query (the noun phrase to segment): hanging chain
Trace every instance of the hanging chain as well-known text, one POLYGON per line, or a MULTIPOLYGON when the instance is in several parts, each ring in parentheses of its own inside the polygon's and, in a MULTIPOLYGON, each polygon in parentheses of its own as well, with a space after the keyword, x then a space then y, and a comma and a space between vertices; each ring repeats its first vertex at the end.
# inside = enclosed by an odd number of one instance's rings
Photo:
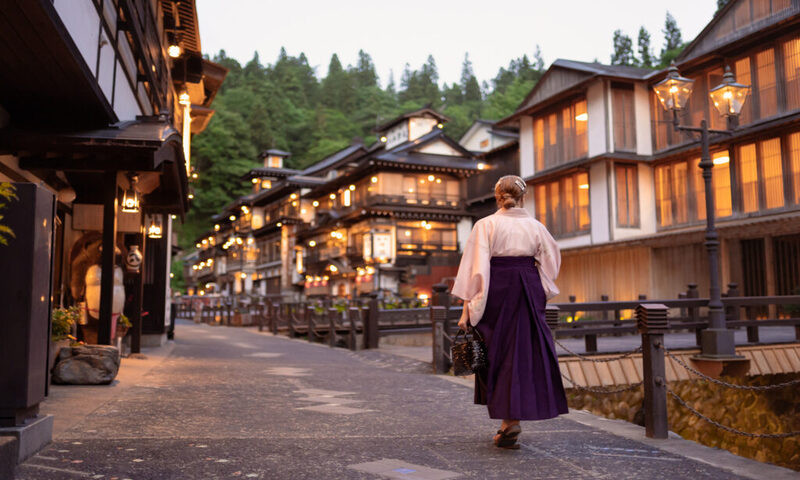
POLYGON ((786 438, 794 436, 800 436, 800 431, 796 431, 776 434, 763 433, 759 434, 744 432, 722 424, 707 417, 695 409, 668 387, 667 391, 677 402, 697 417, 718 428, 730 433, 751 438, 786 438))
POLYGON ((569 381, 572 387, 582 391, 586 391, 594 393, 606 394, 619 393, 636 389, 644 383, 640 382, 615 389, 599 388, 595 387, 581 386, 568 377, 562 373, 561 376, 568 381, 569 381))
POLYGON ((666 355, 687 370, 700 378, 724 387, 742 390, 759 391, 765 391, 777 389, 800 384, 800 379, 797 379, 773 385, 759 386, 751 386, 728 383, 704 374, 692 367, 664 348, 666 355))
POLYGON ((560 347, 570 354, 571 354, 581 359, 589 361, 596 363, 604 363, 616 360, 620 360, 641 352, 642 350, 641 346, 640 346, 633 350, 623 354, 615 357, 605 358, 595 358, 580 354, 571 350, 559 341, 554 338, 554 342, 560 347))

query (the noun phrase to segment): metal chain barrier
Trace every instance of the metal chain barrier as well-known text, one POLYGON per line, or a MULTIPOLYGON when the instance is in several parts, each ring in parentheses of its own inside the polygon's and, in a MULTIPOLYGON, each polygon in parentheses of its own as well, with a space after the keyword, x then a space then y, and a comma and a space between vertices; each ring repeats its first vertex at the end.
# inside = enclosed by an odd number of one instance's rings
POLYGON ((800 431, 796 431, 777 434, 772 434, 766 433, 758 434, 741 431, 736 429, 719 423, 702 414, 691 406, 673 391, 667 387, 667 392, 681 405, 697 417, 718 428, 730 433, 751 438, 776 438, 774 439, 786 438, 794 436, 800 436, 800 431))
POLYGON ((761 391, 767 391, 800 384, 800 379, 797 379, 773 385, 759 386, 752 386, 733 384, 708 376, 695 369, 664 348, 666 355, 680 365, 685 369, 695 375, 705 380, 724 387, 742 390, 761 391))
POLYGON ((568 381, 569 381, 572 387, 582 391, 586 391, 594 393, 606 394, 619 393, 627 391, 636 389, 644 383, 640 382, 615 389, 601 388, 584 386, 580 386, 570 378, 565 375, 561 372, 561 376, 568 381))
POLYGON ((615 357, 605 358, 599 359, 580 354, 571 350, 568 348, 558 340, 554 338, 554 342, 560 347, 570 354, 571 354, 583 360, 590 361, 596 363, 604 363, 623 359, 631 356, 642 351, 641 346, 633 350, 623 354, 615 357))

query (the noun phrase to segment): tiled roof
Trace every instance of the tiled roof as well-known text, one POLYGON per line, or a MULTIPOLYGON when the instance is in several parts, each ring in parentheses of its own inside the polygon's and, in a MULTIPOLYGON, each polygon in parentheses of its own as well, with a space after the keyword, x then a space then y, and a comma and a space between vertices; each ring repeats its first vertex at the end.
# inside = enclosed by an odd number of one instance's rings
POLYGON ((343 149, 338 151, 331 155, 309 166, 300 172, 302 175, 307 176, 312 175, 332 166, 345 159, 360 149, 364 148, 363 144, 359 143, 355 143, 343 149))
POLYGON ((563 59, 557 59, 552 65, 552 67, 559 67, 579 70, 598 75, 614 76, 635 79, 643 79, 648 77, 657 71, 656 69, 619 65, 608 65, 595 62, 585 62, 563 59))
MULTIPOLYGON (((643 378, 642 355, 636 354, 626 358, 598 363, 574 357, 559 357, 560 372, 580 386, 597 387, 628 385, 641 382, 643 378)), ((765 375, 800 372, 800 343, 791 344, 747 346, 737 347, 737 353, 751 360, 748 376, 765 375)), ((698 378, 667 356, 665 363, 667 381, 689 380, 698 378)), ((680 350, 671 353, 685 363, 691 365, 689 358, 699 353, 699 350, 680 350)), ((614 355, 593 355, 592 359, 599 359, 618 356, 614 355)), ((565 388, 571 388, 570 382, 565 380, 565 388)))

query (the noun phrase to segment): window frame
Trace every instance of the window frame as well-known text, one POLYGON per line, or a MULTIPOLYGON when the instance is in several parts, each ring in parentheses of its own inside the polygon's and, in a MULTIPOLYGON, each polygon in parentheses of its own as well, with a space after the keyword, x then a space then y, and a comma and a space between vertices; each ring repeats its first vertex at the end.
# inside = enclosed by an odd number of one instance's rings
POLYGON ((614 162, 615 195, 616 219, 616 228, 641 228, 641 217, 639 197, 638 173, 638 165, 635 163, 620 163, 614 162), (629 218, 627 223, 621 222, 620 209, 620 179, 619 175, 621 171, 625 172, 626 205, 628 206, 626 213, 629 218), (628 185, 629 175, 632 175, 632 192, 628 192, 628 185), (634 218, 630 222, 630 216, 634 218))
POLYGON ((555 239, 567 238, 591 234, 591 204, 589 192, 585 193, 586 205, 581 204, 582 190, 589 190, 590 188, 589 170, 578 169, 548 180, 543 181, 533 185, 534 190, 535 216, 548 230, 555 239), (586 208, 587 224, 581 229, 581 208, 586 208), (569 203, 566 197, 567 193, 567 178, 572 182, 571 192, 572 198, 569 203), (552 204, 553 192, 556 187, 558 204, 555 208, 552 204), (589 189, 581 189, 581 176, 585 176, 589 189), (572 221, 573 229, 567 230, 570 217, 572 221), (566 206, 571 203, 571 212, 568 212, 566 206), (540 197, 544 198, 544 202, 540 202, 540 197), (543 212, 546 218, 540 218, 543 212))

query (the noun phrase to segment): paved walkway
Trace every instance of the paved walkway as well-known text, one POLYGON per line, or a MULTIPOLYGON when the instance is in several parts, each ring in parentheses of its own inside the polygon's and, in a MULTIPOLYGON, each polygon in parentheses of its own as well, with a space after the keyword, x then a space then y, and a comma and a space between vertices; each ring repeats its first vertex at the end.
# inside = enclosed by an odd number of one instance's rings
POLYGON ((644 439, 641 429, 623 422, 609 421, 579 412, 548 421, 523 423, 521 451, 497 450, 490 442, 497 423, 488 419, 484 407, 472 405, 470 388, 441 376, 430 375, 428 364, 378 351, 351 352, 260 333, 247 329, 180 323, 169 356, 138 360, 150 366, 147 372, 132 366, 137 360, 124 360, 120 381, 113 387, 56 387, 42 409, 63 418, 56 425, 56 438, 50 446, 18 468, 17 479, 203 479, 232 478, 283 479, 372 479, 523 478, 528 479, 665 478, 684 479, 791 478, 795 474, 677 439, 655 442, 644 439))

